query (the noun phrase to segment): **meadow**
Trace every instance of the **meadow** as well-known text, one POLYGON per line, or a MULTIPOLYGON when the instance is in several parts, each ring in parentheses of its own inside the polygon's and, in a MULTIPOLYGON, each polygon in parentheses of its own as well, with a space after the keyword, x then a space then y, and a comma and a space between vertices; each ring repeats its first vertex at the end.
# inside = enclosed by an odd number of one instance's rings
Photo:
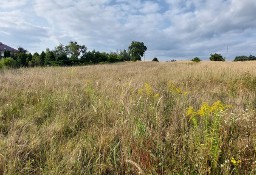
POLYGON ((197 63, 179 61, 170 63, 144 62, 132 62, 75 67, 57 67, 6 69, 0 70, 0 174, 14 175, 19 174, 103 174, 225 174, 256 174, 256 62, 209 62, 205 61, 197 63))

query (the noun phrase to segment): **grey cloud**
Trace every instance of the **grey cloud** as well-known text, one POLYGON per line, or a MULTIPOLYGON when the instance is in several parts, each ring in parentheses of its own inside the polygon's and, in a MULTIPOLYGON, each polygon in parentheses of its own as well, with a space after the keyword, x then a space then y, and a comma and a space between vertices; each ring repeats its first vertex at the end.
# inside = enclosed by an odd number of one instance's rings
POLYGON ((168 59, 172 57, 182 57, 186 58, 196 56, 202 56, 207 58, 210 53, 215 52, 219 52, 226 54, 226 46, 229 45, 231 51, 235 47, 233 56, 236 54, 248 54, 253 48, 250 43, 254 42, 255 38, 252 34, 256 27, 256 2, 249 0, 199 0, 195 1, 187 0, 165 0, 161 1, 145 0, 95 0, 91 1, 79 0, 32 0, 32 9, 18 10, 20 6, 25 7, 28 0, 23 0, 16 4, 12 3, 6 8, 12 8, 16 10, 4 11, 0 12, 0 31, 0 36, 18 35, 17 40, 26 41, 32 45, 34 50, 48 47, 60 43, 65 44, 71 40, 75 40, 85 45, 90 49, 98 49, 103 51, 107 51, 127 48, 132 40, 137 40, 142 41, 147 45, 149 50, 146 56, 151 57, 158 56, 163 59, 168 59), (47 21, 42 24, 35 23, 34 21, 47 21), (10 26, 17 26, 14 30, 10 26))
POLYGON ((20 1, 14 6, 11 5, 13 5, 12 0, 8 7, 12 7, 12 9, 4 10, 5 11, 0 11, 0 30, 0 34, 1 42, 8 43, 13 43, 13 47, 17 46, 21 46, 27 49, 31 50, 35 50, 41 43, 40 43, 43 39, 48 37, 48 28, 41 26, 40 26, 35 23, 30 22, 34 20, 29 16, 32 14, 27 12, 31 12, 29 8, 28 4, 25 3, 28 1, 20 1), (27 7, 28 8, 23 8, 23 7, 27 7))

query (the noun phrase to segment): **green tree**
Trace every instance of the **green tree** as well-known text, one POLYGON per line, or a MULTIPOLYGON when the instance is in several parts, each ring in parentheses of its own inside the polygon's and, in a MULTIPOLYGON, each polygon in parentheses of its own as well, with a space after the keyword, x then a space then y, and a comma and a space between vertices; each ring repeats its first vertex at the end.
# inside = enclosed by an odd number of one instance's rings
POLYGON ((86 45, 80 45, 76 42, 71 41, 66 47, 65 45, 65 48, 67 55, 70 61, 71 60, 77 60, 81 58, 82 56, 86 54, 87 49, 88 48, 84 46, 86 45))
POLYGON ((158 58, 155 57, 155 59, 154 57, 152 61, 157 62, 159 62, 158 58))
POLYGON ((29 66, 33 66, 31 67, 36 66, 40 66, 41 60, 40 59, 40 55, 36 52, 35 52, 32 57, 32 59, 29 63, 29 66))
POLYGON ((248 61, 249 59, 249 57, 247 56, 236 56, 234 60, 235 61, 248 61))
POLYGON ((53 51, 51 51, 48 47, 45 52, 45 65, 50 65, 51 62, 55 61, 55 56, 53 51))
POLYGON ((43 50, 40 55, 40 66, 44 66, 45 64, 45 62, 46 54, 43 50))
POLYGON ((19 53, 18 54, 17 60, 18 66, 24 67, 28 66, 27 59, 27 54, 23 52, 21 52, 19 53))
POLYGON ((196 57, 191 60, 191 61, 196 62, 200 62, 202 60, 200 58, 196 57))
POLYGON ((113 63, 118 61, 118 57, 117 53, 113 52, 111 52, 108 57, 108 62, 113 63))
POLYGON ((129 54, 126 50, 122 50, 119 52, 118 59, 121 61, 130 61, 131 59, 130 55, 129 54))
POLYGON ((249 61, 253 61, 256 60, 256 57, 252 55, 251 54, 248 58, 249 61))
POLYGON ((211 54, 210 59, 210 61, 225 61, 225 58, 220 54, 214 53, 216 54, 211 54))
POLYGON ((141 56, 142 58, 144 54, 147 49, 147 48, 144 44, 143 42, 133 41, 132 41, 131 45, 129 47, 129 52, 131 56, 131 60, 134 61, 141 60, 141 56))
POLYGON ((95 51, 94 54, 94 59, 97 61, 94 63, 104 62, 103 59, 105 58, 103 58, 101 53, 99 51, 95 51))
POLYGON ((92 52, 91 51, 89 55, 88 53, 88 58, 90 61, 91 62, 95 64, 96 64, 100 62, 98 55, 99 57, 99 52, 94 50, 92 52))
POLYGON ((100 53, 100 62, 107 62, 108 60, 108 56, 109 54, 105 52, 101 52, 103 53, 100 53))
POLYGON ((90 63, 93 56, 91 51, 88 52, 81 57, 81 61, 84 63, 90 63))
POLYGON ((66 49, 64 45, 62 44, 58 44, 60 45, 54 48, 56 49, 52 52, 54 52, 54 55, 56 59, 56 61, 61 61, 68 60, 66 49))
POLYGON ((20 46, 18 48, 18 52, 21 53, 26 53, 27 51, 27 50, 20 46))
POLYGON ((29 65, 29 64, 32 60, 32 55, 33 54, 29 53, 27 55, 26 61, 28 65, 29 65))
POLYGON ((10 51, 4 51, 4 58, 11 57, 11 55, 10 51))
POLYGON ((24 67, 28 66, 27 58, 28 54, 27 56, 27 50, 26 50, 22 47, 18 47, 18 53, 16 53, 13 57, 16 62, 17 62, 17 66, 20 67, 18 66, 24 67))
POLYGON ((81 60, 85 63, 95 63, 93 64, 99 63, 99 59, 98 55, 99 57, 99 52, 97 52, 95 50, 87 52, 85 56, 82 56, 81 60))

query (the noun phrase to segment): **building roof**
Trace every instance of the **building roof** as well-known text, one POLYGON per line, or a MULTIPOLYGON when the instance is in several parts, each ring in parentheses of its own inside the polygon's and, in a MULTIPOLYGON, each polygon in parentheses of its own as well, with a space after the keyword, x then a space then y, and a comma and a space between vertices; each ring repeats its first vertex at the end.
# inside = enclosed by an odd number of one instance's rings
POLYGON ((7 51, 14 52, 18 52, 18 50, 8 46, 0 42, 0 51, 7 51))

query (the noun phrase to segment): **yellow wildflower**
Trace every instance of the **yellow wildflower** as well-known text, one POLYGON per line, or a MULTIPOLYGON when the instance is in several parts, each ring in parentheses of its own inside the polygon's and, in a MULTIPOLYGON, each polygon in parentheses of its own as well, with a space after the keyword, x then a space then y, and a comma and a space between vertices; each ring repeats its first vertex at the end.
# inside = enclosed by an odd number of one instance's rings
POLYGON ((211 107, 211 112, 213 113, 217 113, 225 110, 226 108, 226 107, 222 102, 218 100, 217 102, 213 103, 213 105, 211 107))
POLYGON ((145 82, 144 89, 145 87, 145 92, 147 96, 152 96, 154 94, 153 89, 150 84, 146 83, 145 82))
POLYGON ((201 106, 197 113, 198 115, 202 117, 205 116, 209 115, 210 113, 211 107, 207 104, 209 103, 204 102, 201 106))
POLYGON ((189 91, 188 93, 187 91, 182 94, 185 96, 189 95, 189 91))
POLYGON ((169 82, 168 87, 170 92, 178 94, 182 94, 182 90, 174 85, 172 82, 169 82))
POLYGON ((234 166, 238 166, 241 162, 241 160, 237 160, 233 157, 231 158, 231 162, 234 166))
POLYGON ((160 96, 157 92, 154 96, 155 99, 158 99, 160 96))
POLYGON ((139 95, 143 95, 144 91, 144 90, 145 89, 142 88, 138 89, 138 93, 139 95))
POLYGON ((192 106, 191 106, 187 109, 186 116, 190 116, 189 117, 194 115, 195 113, 195 112, 192 106))
POLYGON ((143 87, 139 89, 138 90, 138 94, 141 95, 149 97, 153 97, 156 98, 160 96, 159 94, 155 94, 153 89, 151 85, 147 83, 145 83, 143 87))

